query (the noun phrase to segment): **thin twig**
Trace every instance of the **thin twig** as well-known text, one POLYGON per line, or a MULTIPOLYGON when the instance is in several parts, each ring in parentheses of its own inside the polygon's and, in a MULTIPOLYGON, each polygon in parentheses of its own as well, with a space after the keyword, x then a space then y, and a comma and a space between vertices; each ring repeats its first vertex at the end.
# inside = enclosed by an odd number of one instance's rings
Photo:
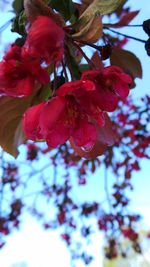
POLYGON ((91 68, 95 68, 95 67, 94 63, 90 60, 81 48, 80 45, 79 45, 75 42, 71 43, 78 49, 85 59, 91 68))
MULTIPOLYGON (((118 27, 142 27, 144 25, 141 24, 137 24, 135 25, 131 24, 127 24, 129 25, 125 24, 124 25, 122 24, 119 26, 118 24, 118 27)), ((111 28, 116 28, 116 27, 118 23, 114 24, 104 24, 104 27, 111 28)))
POLYGON ((125 37, 131 39, 144 43, 146 43, 146 41, 135 37, 134 36, 130 36, 119 32, 111 29, 105 26, 104 29, 108 30, 114 33, 125 37))
POLYGON ((0 27, 0 32, 1 32, 7 28, 9 26, 12 21, 12 19, 11 19, 8 21, 0 27))
POLYGON ((140 24, 134 25, 130 24, 128 25, 121 25, 121 27, 142 27, 144 25, 140 24))
POLYGON ((65 77, 66 82, 68 82, 69 78, 68 80, 67 70, 66 72, 66 67, 63 60, 61 61, 63 70, 65 77))
POLYGON ((89 46, 97 50, 100 50, 101 46, 96 45, 92 43, 88 43, 83 41, 80 41, 81 44, 89 46))

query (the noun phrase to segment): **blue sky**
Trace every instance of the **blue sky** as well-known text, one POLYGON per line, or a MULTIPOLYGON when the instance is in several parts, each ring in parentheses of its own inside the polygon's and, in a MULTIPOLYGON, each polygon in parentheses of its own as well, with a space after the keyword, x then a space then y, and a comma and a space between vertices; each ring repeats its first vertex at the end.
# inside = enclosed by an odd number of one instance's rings
MULTIPOLYGON (((60 239, 57 232, 48 233, 43 231, 39 224, 34 219, 27 215, 26 215, 20 232, 14 233, 8 238, 8 243, 0 253, 0 266, 5 267, 48 267, 53 264, 56 267, 70 267, 70 256, 64 244, 60 239), (22 263, 22 266, 15 266, 14 263, 22 263), (26 261, 28 265, 25 265, 26 261)), ((133 182, 134 180, 134 191, 132 194, 132 209, 136 212, 143 213, 145 224, 150 227, 150 202, 149 193, 150 187, 149 162, 143 161, 141 164, 143 169, 138 173, 134 173, 133 182)), ((143 68, 143 80, 136 79, 137 87, 132 92, 135 98, 149 93, 150 88, 149 81, 150 59, 146 54, 143 44, 134 41, 130 41, 125 48, 137 53, 135 54, 141 59, 143 68)), ((149 19, 150 13, 150 5, 148 5, 148 0, 139 1, 135 0, 130 0, 129 2, 133 8, 133 10, 141 10, 140 15, 131 23, 136 24, 142 24, 143 20, 149 19)), ((103 185, 103 181, 100 179, 103 174, 103 170, 99 170, 97 174, 89 180, 88 191, 85 192, 91 198, 96 195, 99 196, 99 193, 104 194, 100 190, 103 185)), ((97 234, 94 239, 92 248, 95 255, 95 260, 91 265, 91 267, 102 267, 102 256, 101 252, 102 240, 102 236, 97 234)), ((143 32, 142 28, 125 28, 123 31, 129 35, 133 35, 142 39, 147 39, 147 35, 143 32)), ((13 15, 10 13, 2 13, 1 16, 0 26, 13 15)), ((2 36, 2 41, 6 44, 8 44, 8 39, 13 38, 11 34, 11 37, 8 29, 2 36)), ((80 194, 81 198, 84 194, 84 189, 82 189, 80 194)), ((0 50, 2 51, 2 46, 0 46, 0 50)), ((82 267, 81 263, 79 267, 82 267)))

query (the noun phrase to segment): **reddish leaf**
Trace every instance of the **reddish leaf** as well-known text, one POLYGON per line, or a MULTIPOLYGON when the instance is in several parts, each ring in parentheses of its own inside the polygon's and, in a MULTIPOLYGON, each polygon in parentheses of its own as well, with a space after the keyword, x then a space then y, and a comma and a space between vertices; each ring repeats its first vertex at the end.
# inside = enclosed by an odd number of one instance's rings
POLYGON ((113 28, 117 28, 122 27, 129 24, 134 18, 138 15, 139 11, 134 11, 130 12, 126 14, 123 16, 122 17, 119 22, 118 22, 114 24, 108 24, 106 25, 105 23, 104 27, 105 26, 113 28))
POLYGON ((64 21, 61 15, 55 12, 49 7, 43 2, 45 1, 39 0, 24 0, 24 7, 26 15, 29 21, 31 21, 31 23, 40 15, 47 16, 49 17, 56 22, 56 24, 60 25, 60 26, 64 25, 64 21))
POLYGON ((96 51, 93 55, 91 59, 91 60, 94 64, 97 69, 101 69, 105 66, 104 65, 98 52, 96 51))
POLYGON ((12 155, 16 157, 17 155, 17 148, 25 139, 20 125, 21 121, 22 115, 29 105, 30 101, 30 98, 19 98, 1 97, 0 100, 1 113, 0 114, 0 126, 1 124, 0 133, 0 144, 3 149, 12 155))
POLYGON ((86 5, 86 6, 90 6, 88 5, 92 4, 90 3, 94 1, 88 0, 82 0, 82 3, 86 5))
MULTIPOLYGON (((121 49, 117 47, 114 47, 112 51, 112 53, 110 59, 111 65, 119 66, 120 67, 128 74, 134 79, 138 77, 138 78, 142 78, 142 68, 140 60, 135 56, 135 54, 129 51, 121 49)), ((133 84, 131 86, 132 89, 135 85, 133 80, 133 84)))
POLYGON ((35 90, 34 94, 29 97, 19 98, 4 97, 0 97, 0 105, 1 109, 0 118, 0 126, 1 124, 0 133, 0 146, 7 152, 15 157, 16 157, 18 153, 17 147, 26 140, 23 132, 22 130, 22 126, 21 122, 23 113, 25 112, 28 107, 32 105, 37 104, 44 100, 50 90, 48 90, 47 86, 42 87, 39 85, 37 85, 37 90, 35 90))

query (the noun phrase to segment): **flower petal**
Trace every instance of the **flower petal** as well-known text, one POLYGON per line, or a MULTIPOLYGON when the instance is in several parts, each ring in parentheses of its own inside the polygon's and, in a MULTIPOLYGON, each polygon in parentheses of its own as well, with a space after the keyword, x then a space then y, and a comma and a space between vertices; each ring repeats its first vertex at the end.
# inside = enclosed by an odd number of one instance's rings
MULTIPOLYGON (((65 115, 65 101, 64 99, 57 96, 55 97, 54 97, 45 104, 40 115, 40 124, 41 130, 44 136, 48 136, 49 131, 51 132, 55 127, 58 121, 63 121, 63 119, 65 115)), ((61 129, 58 130, 61 131, 61 129)))
POLYGON ((87 92, 90 91, 94 91, 95 89, 95 85, 92 81, 88 80, 82 81, 84 80, 77 80, 79 81, 68 82, 62 85, 57 91, 57 95, 61 96, 65 96, 71 94, 76 95, 74 96, 79 97, 81 96, 87 92))
POLYGON ((79 124, 77 128, 72 132, 71 136, 75 144, 76 145, 80 147, 91 148, 94 144, 95 143, 97 134, 96 133, 96 128, 93 124, 88 122, 87 120, 83 119, 79 121, 79 124))
POLYGON ((45 104, 46 103, 41 103, 37 105, 29 108, 24 114, 23 119, 23 129, 28 139, 35 141, 38 139, 42 139, 43 138, 41 134, 41 128, 40 130, 39 120, 41 112, 45 104))
POLYGON ((56 24, 52 19, 46 16, 39 16, 33 23, 30 29, 24 46, 29 55, 33 57, 36 57, 47 62, 48 63, 60 61, 63 55, 64 49, 63 50, 64 33, 63 29, 56 24))
POLYGON ((53 148, 57 147, 58 145, 63 144, 69 139, 70 135, 69 127, 68 129, 65 125, 66 124, 61 123, 57 123, 54 128, 51 129, 53 130, 49 130, 47 135, 46 137, 46 141, 48 145, 49 146, 53 148))

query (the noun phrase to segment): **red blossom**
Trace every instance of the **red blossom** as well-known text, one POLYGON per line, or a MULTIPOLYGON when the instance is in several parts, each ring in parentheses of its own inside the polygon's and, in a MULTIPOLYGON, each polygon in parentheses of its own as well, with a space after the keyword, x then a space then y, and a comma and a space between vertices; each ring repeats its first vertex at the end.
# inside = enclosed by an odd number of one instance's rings
POLYGON ((96 124, 103 127, 104 121, 103 114, 99 108, 93 105, 92 101, 88 97, 89 92, 95 90, 95 86, 93 82, 89 81, 78 81, 74 82, 69 82, 60 87, 57 92, 57 96, 54 97, 47 102, 35 106, 28 109, 24 116, 23 124, 25 133, 29 139, 36 140, 40 137, 46 139, 47 143, 50 147, 56 147, 57 145, 65 143, 68 139, 72 138, 72 139, 77 146, 90 147, 95 143, 97 135, 96 130, 96 124))
POLYGON ((70 242, 70 236, 68 234, 64 233, 65 234, 61 234, 61 238, 65 241, 66 241, 69 246, 70 242))
POLYGON ((26 96, 30 95, 33 91, 35 87, 35 83, 37 79, 40 83, 47 84, 49 81, 49 76, 46 70, 41 67, 40 64, 37 60, 33 60, 25 57, 22 54, 22 48, 16 45, 12 45, 0 63, 0 94, 15 97, 19 97, 26 96))
POLYGON ((107 231, 107 226, 105 220, 101 219, 100 219, 98 221, 98 226, 100 230, 107 231))
POLYGON ((120 98, 125 99, 129 92, 128 83, 131 82, 131 78, 127 75, 123 73, 121 69, 117 67, 106 67, 103 71, 95 70, 85 72, 82 76, 82 80, 72 82, 68 82, 62 85, 57 91, 55 96, 45 103, 43 103, 31 108, 25 113, 24 120, 24 130, 28 138, 34 141, 38 140, 40 138, 45 139, 49 147, 54 148, 70 139, 73 144, 78 147, 83 147, 90 150, 97 141, 99 128, 103 127, 105 122, 104 115, 102 110, 111 111, 115 109, 120 98), (32 121, 34 121, 34 125, 32 125, 32 121))
POLYGON ((149 240, 150 238, 150 232, 148 232, 147 237, 149 240))
POLYGON ((64 50, 63 46, 64 38, 64 33, 63 29, 56 24, 53 20, 45 16, 39 16, 33 23, 30 29, 29 30, 27 38, 23 48, 25 54, 31 57, 38 58, 42 61, 44 61, 47 63, 55 62, 60 61, 63 55, 64 50))
POLYGON ((126 229, 122 229, 122 232, 124 236, 125 237, 133 241, 137 240, 138 238, 138 233, 137 233, 131 228, 124 228, 126 229))
POLYGON ((57 218, 60 225, 65 223, 66 219, 65 212, 62 211, 58 214, 57 218))
POLYGON ((27 144, 27 160, 28 160, 32 161, 36 159, 38 155, 38 147, 34 144, 27 144))
POLYGON ((104 110, 110 112, 115 110, 120 99, 125 100, 129 93, 129 85, 132 81, 130 76, 124 73, 121 68, 114 66, 110 66, 108 67, 103 68, 105 69, 97 70, 90 70, 83 73, 82 78, 84 80, 88 79, 94 82, 96 86, 96 91, 92 92, 90 92, 91 97, 94 103, 102 110, 104 110))

